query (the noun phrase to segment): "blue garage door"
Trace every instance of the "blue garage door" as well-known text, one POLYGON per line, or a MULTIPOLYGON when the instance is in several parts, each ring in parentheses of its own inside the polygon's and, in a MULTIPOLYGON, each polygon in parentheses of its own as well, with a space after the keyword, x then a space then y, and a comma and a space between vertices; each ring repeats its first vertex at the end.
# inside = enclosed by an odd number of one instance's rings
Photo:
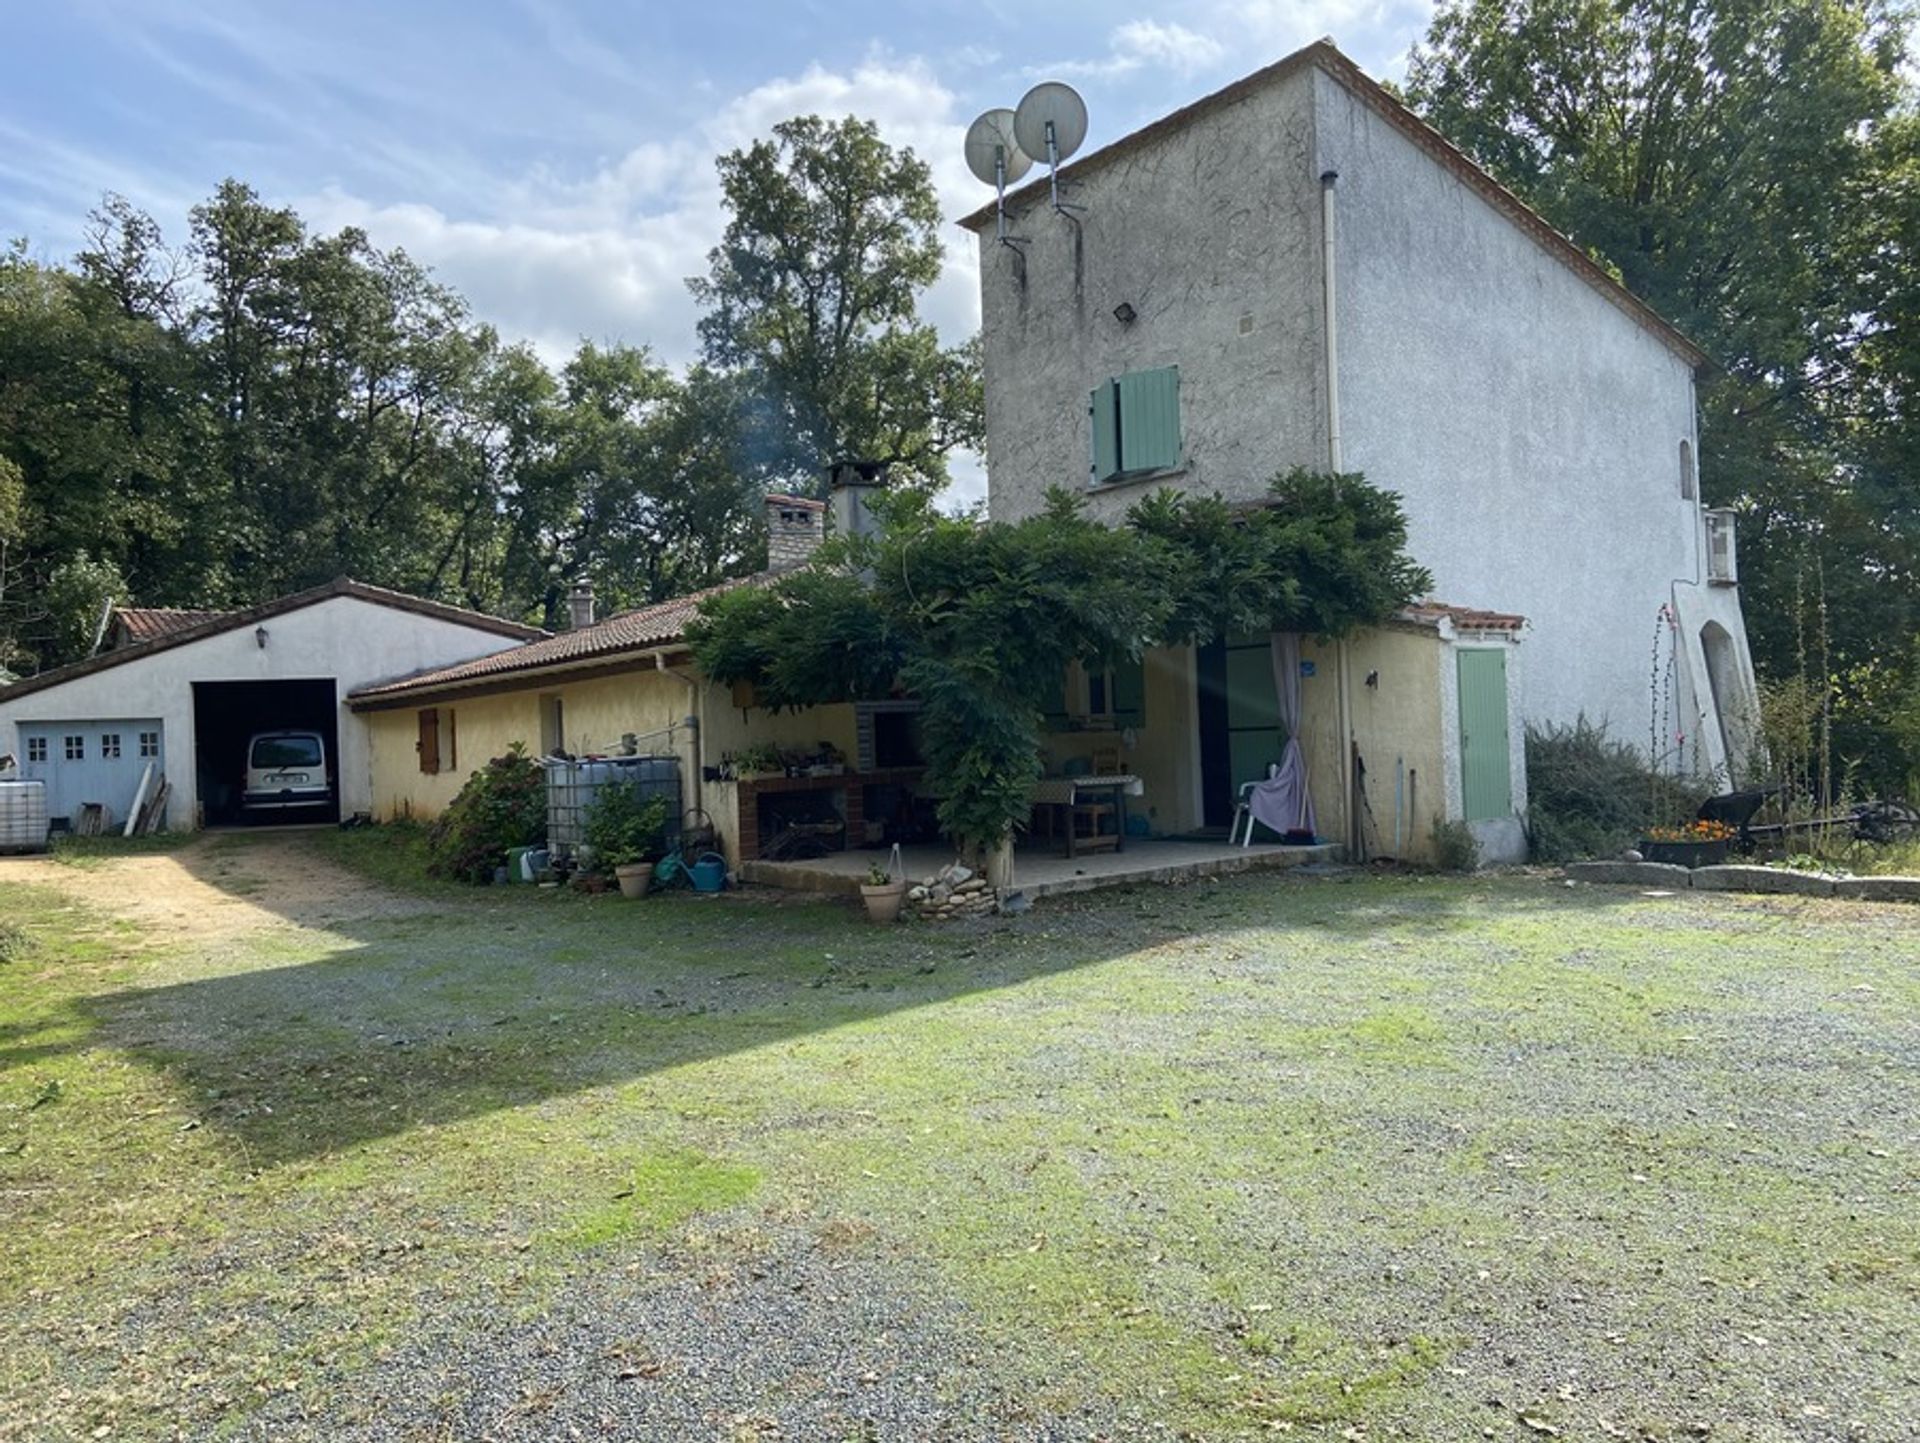
POLYGON ((62 818, 70 824, 84 803, 99 803, 107 808, 114 829, 124 824, 146 766, 153 764, 156 782, 165 769, 163 728, 158 718, 108 721, 24 723, 20 726, 22 776, 46 783, 48 815, 58 825, 62 818))

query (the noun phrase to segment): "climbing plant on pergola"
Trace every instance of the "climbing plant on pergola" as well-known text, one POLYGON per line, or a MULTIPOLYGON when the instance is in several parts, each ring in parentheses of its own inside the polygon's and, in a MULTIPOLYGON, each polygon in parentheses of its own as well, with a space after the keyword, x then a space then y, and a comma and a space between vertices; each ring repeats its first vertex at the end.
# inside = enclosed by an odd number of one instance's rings
POLYGON ((877 536, 834 539, 808 565, 765 586, 733 589, 706 600, 687 635, 701 669, 722 684, 751 683, 757 704, 776 710, 910 695, 921 702, 921 746, 941 825, 962 848, 986 852, 1003 843, 1028 815, 1028 788, 1040 771, 1042 710, 1073 660, 1093 665, 1140 656, 1149 646, 1201 644, 1232 631, 1294 630, 1331 638, 1383 620, 1427 591, 1431 578, 1406 555, 1406 523, 1397 498, 1354 474, 1332 475, 1296 470, 1274 479, 1262 504, 1234 507, 1215 497, 1156 491, 1133 506, 1118 527, 1093 520, 1080 497, 1055 489, 1042 512, 1018 523, 991 523, 943 515, 918 493, 883 496, 875 507, 884 526, 877 536))

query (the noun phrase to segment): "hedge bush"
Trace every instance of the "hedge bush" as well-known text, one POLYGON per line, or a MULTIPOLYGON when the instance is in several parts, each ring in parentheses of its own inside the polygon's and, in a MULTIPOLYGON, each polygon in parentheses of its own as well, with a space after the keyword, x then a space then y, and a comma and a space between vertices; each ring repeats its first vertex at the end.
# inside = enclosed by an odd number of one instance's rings
POLYGON ((432 824, 427 837, 428 869, 431 875, 478 884, 492 882, 496 869, 504 865, 508 848, 537 844, 544 839, 547 825, 545 771, 517 742, 507 755, 494 759, 470 778, 444 813, 432 824))
POLYGON ((1638 842, 1650 824, 1670 824, 1691 816, 1706 793, 1701 785, 1665 775, 1656 777, 1638 749, 1607 736, 1606 730, 1582 716, 1572 724, 1529 725, 1526 733, 1528 793, 1527 831, 1530 854, 1535 861, 1556 862, 1614 855, 1638 842))

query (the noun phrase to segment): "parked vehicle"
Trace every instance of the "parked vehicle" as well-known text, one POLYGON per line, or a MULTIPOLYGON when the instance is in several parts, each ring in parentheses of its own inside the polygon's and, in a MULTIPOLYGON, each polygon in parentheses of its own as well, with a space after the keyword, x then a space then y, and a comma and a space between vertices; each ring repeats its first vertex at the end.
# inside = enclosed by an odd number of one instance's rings
POLYGON ((241 799, 243 815, 250 817, 287 810, 326 807, 334 799, 324 739, 318 732, 286 730, 254 734, 249 740, 245 781, 241 799))

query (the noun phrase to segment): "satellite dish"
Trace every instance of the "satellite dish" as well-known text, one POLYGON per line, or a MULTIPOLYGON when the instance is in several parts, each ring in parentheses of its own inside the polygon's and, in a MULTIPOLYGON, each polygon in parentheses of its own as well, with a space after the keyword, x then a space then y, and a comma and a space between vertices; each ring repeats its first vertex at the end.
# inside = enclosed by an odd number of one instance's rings
POLYGON ((1036 158, 1043 158, 1051 165, 1065 160, 1077 151, 1086 138, 1088 114, 1084 101, 1071 86, 1055 81, 1047 81, 1034 86, 1020 102, 1013 119, 1013 135, 1021 150, 1036 158))
POLYGON ((997 185, 1015 183, 1031 167, 1031 156, 1018 145, 1014 137, 1015 111, 1003 107, 986 111, 973 121, 966 134, 964 149, 966 161, 973 175, 983 183, 997 185))

